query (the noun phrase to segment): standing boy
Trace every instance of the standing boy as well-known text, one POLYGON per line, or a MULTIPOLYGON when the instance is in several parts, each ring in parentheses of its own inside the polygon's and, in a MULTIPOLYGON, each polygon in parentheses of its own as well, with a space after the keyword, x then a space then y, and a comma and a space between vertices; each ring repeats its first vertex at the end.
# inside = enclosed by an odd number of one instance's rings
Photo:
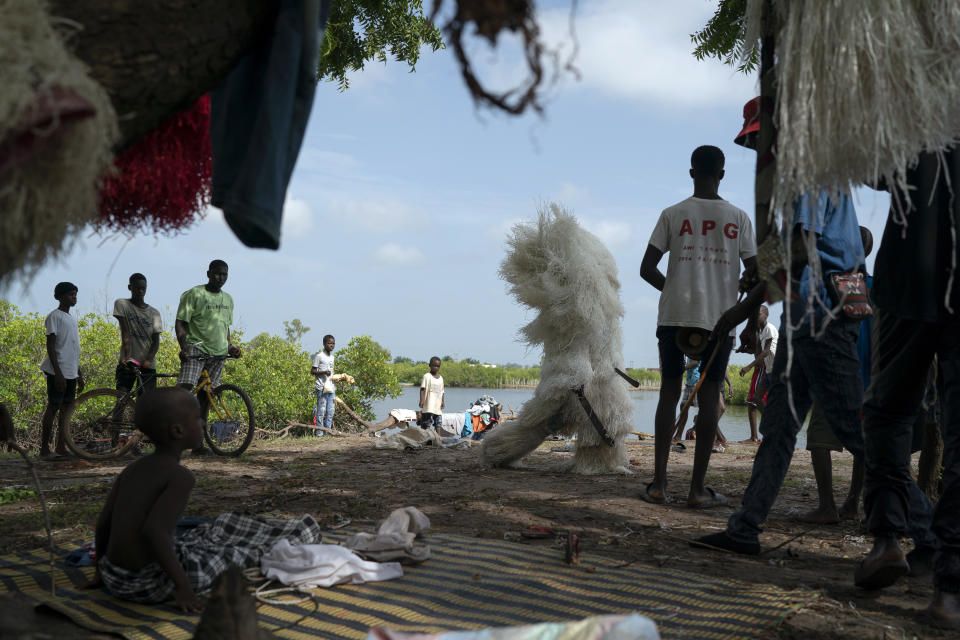
POLYGON ((129 277, 128 289, 131 294, 129 299, 117 299, 114 305, 113 316, 118 319, 121 337, 121 345, 118 365, 115 372, 116 388, 122 391, 130 391, 133 387, 137 377, 131 365, 141 369, 143 388, 137 390, 138 396, 143 390, 150 391, 156 388, 156 373, 155 360, 159 345, 162 323, 159 311, 144 301, 148 281, 143 274, 135 273, 129 277))
POLYGON ((68 310, 77 304, 78 287, 70 282, 60 282, 55 287, 54 296, 60 305, 45 318, 46 350, 47 356, 40 366, 46 377, 48 403, 41 419, 41 437, 40 458, 46 460, 62 460, 68 458, 68 454, 63 437, 65 415, 63 411, 72 404, 77 392, 82 392, 84 383, 79 364, 80 347, 77 321, 68 310), (53 423, 57 417, 57 431, 55 445, 55 456, 51 455, 50 446, 53 423))
POLYGON ((421 382, 419 406, 421 410, 421 428, 432 428, 436 429, 440 427, 442 422, 442 411, 444 407, 444 384, 443 379, 439 372, 441 360, 438 356, 430 357, 429 364, 430 371, 424 374, 421 382))
MULTIPOLYGON (((755 265, 756 249, 752 225, 746 213, 721 198, 717 191, 724 174, 724 155, 718 147, 702 146, 693 151, 689 173, 694 183, 694 192, 691 197, 663 211, 651 236, 641 267, 641 277, 660 291, 657 335, 662 366, 662 380, 655 422, 655 465, 653 481, 645 486, 640 496, 643 500, 658 504, 666 502, 667 466, 684 367, 683 353, 675 342, 680 327, 695 327, 709 332, 725 309, 736 303, 741 259, 748 268, 755 265), (665 252, 669 254, 667 274, 661 273, 657 266, 665 252)), ((710 367, 700 373, 703 379, 698 395, 700 410, 693 472, 687 505, 697 508, 726 504, 725 497, 706 487, 704 481, 717 428, 720 390, 733 342, 731 335, 711 336, 703 354, 708 359, 715 353, 710 367)))
MULTIPOLYGON (((183 388, 190 390, 195 386, 203 369, 207 370, 211 383, 215 388, 219 383, 226 356, 240 357, 241 350, 231 342, 230 333, 234 307, 232 297, 221 289, 228 279, 228 264, 222 260, 212 260, 207 271, 208 283, 191 288, 181 295, 176 317, 175 330, 180 349, 181 368, 177 383, 183 388)), ((208 401, 204 393, 199 396, 203 416, 206 416, 208 401)), ((193 454, 204 455, 210 451, 201 444, 193 450, 193 454)))
MULTIPOLYGON (((323 349, 314 356, 311 373, 316 379, 316 404, 314 416, 314 424, 319 427, 323 426, 329 431, 332 427, 332 423, 335 407, 335 397, 336 387, 332 378, 334 370, 334 362, 333 351, 335 347, 335 337, 328 334, 323 337, 323 349)), ((318 436, 323 435, 323 431, 317 429, 314 433, 318 436)))
POLYGON ((769 388, 769 375, 773 368, 773 363, 780 332, 769 321, 769 308, 765 305, 761 305, 757 312, 757 345, 754 362, 740 369, 740 376, 743 376, 753 368, 753 372, 747 399, 748 413, 751 435, 748 440, 743 441, 744 444, 759 444, 759 436, 757 424, 757 409, 764 404, 766 395, 769 388))

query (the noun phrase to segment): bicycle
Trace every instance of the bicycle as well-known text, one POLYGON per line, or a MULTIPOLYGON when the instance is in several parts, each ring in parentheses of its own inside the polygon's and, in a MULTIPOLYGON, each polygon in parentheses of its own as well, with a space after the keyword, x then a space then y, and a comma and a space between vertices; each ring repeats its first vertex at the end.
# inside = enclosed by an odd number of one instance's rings
MULTIPOLYGON (((65 419, 64 440, 69 449, 82 458, 95 461, 117 458, 133 450, 143 453, 143 447, 152 444, 146 436, 136 428, 134 420, 136 397, 143 383, 140 367, 135 365, 136 383, 130 391, 103 388, 93 390, 80 395, 68 409, 65 419)), ((214 387, 205 367, 192 391, 200 398, 205 396, 207 408, 204 424, 204 439, 211 450, 218 455, 233 457, 239 456, 249 447, 255 433, 255 419, 250 398, 240 387, 227 383, 214 387)), ((176 378, 176 374, 157 373, 156 378, 176 378)))

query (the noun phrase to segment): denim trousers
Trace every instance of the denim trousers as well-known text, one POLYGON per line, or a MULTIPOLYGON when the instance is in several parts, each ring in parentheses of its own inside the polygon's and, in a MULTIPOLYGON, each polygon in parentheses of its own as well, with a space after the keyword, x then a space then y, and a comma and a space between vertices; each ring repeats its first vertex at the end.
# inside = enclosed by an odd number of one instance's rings
MULTIPOLYGON (((781 325, 782 340, 775 356, 768 398, 759 429, 762 441, 755 458, 750 480, 742 500, 741 508, 729 518, 727 532, 731 538, 744 542, 755 542, 781 488, 792 459, 798 435, 814 399, 819 403, 833 432, 845 448, 861 463, 864 458, 864 443, 860 416, 863 394, 859 360, 856 347, 859 330, 859 321, 835 320, 827 325, 819 337, 810 336, 809 329, 793 331, 792 344, 788 347, 786 333, 781 325)), ((929 529, 931 504, 913 481, 909 491, 911 535, 921 544, 931 543, 934 539, 929 529)))
POLYGON ((314 423, 318 426, 322 426, 328 428, 332 428, 332 422, 335 411, 335 393, 331 392, 323 392, 317 389, 316 394, 317 401, 314 416, 314 423))
POLYGON ((910 532, 913 518, 911 492, 915 484, 910 471, 912 430, 927 386, 927 374, 935 354, 938 359, 938 388, 942 409, 941 431, 944 443, 942 494, 933 514, 931 528, 941 552, 936 563, 935 584, 945 591, 960 592, 960 450, 960 320, 933 323, 909 320, 878 309, 874 319, 872 381, 864 404, 865 470, 865 503, 868 530, 875 535, 899 535, 910 532))

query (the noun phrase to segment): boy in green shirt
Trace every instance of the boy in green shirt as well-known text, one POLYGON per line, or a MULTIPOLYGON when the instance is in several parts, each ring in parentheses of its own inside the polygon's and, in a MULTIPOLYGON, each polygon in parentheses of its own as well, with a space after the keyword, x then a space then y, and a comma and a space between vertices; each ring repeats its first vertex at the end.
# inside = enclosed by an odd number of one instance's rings
MULTIPOLYGON (((230 328, 233 318, 233 301, 231 295, 221 290, 228 277, 228 264, 222 260, 216 259, 211 262, 207 271, 208 283, 191 288, 181 295, 176 317, 175 330, 180 349, 181 368, 177 383, 189 391, 195 386, 203 369, 207 370, 213 387, 219 384, 226 356, 239 357, 241 350, 230 341, 230 328)), ((199 397, 202 415, 206 416, 208 408, 206 396, 202 393, 199 397)), ((193 454, 204 455, 209 451, 202 445, 193 450, 193 454)))

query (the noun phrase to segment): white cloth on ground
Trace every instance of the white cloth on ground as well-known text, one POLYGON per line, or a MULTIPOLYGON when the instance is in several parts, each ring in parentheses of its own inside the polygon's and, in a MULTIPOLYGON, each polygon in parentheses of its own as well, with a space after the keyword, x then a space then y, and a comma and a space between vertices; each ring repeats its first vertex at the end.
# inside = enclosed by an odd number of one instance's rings
POLYGON ((445 436, 449 435, 460 436, 465 422, 465 416, 462 411, 457 413, 443 413, 441 416, 440 436, 445 436))
POLYGON ((394 409, 390 411, 389 415, 401 422, 405 422, 416 421, 417 419, 416 411, 407 409, 394 409))
POLYGON ((388 580, 402 576, 403 572, 399 562, 386 562, 382 563, 366 561, 348 549, 339 545, 321 544, 291 545, 285 538, 272 547, 270 551, 262 556, 260 565, 261 573, 267 578, 277 580, 285 585, 310 588, 317 587, 327 587, 343 583, 360 584, 367 582, 388 580))
POLYGON ((649 618, 636 613, 628 615, 612 615, 596 616, 573 622, 552 622, 516 627, 508 627, 463 631, 451 631, 435 633, 407 633, 379 627, 370 630, 365 640, 659 640, 660 636, 655 623, 649 618))
POLYGON ((377 534, 361 533, 350 536, 343 545, 368 559, 380 561, 397 560, 408 563, 419 563, 429 558, 429 546, 416 542, 416 538, 429 529, 430 525, 429 518, 415 507, 409 506, 394 510, 380 525, 377 534))

